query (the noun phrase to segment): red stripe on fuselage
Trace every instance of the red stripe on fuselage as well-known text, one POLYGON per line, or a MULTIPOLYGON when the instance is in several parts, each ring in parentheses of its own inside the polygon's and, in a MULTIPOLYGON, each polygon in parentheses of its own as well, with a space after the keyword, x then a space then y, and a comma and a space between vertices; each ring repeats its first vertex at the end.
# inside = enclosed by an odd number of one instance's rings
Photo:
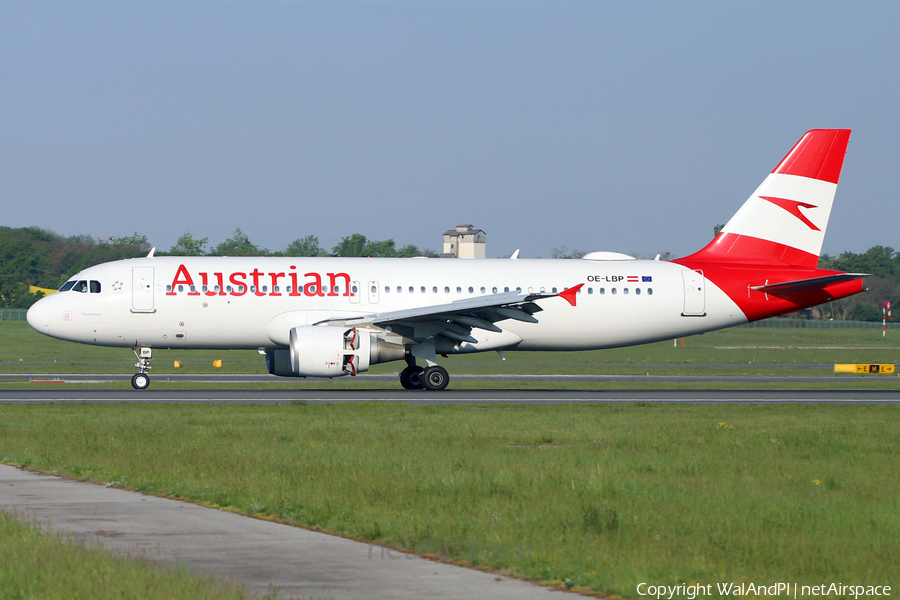
POLYGON ((726 263, 693 260, 696 255, 672 261, 689 269, 702 271, 705 277, 725 293, 734 301, 749 321, 753 321, 791 313, 813 306, 859 293, 863 291, 862 279, 840 282, 824 286, 823 289, 783 294, 776 294, 753 290, 751 286, 788 282, 840 274, 840 271, 813 268, 795 267, 776 267, 771 264, 761 264, 730 262, 726 263))

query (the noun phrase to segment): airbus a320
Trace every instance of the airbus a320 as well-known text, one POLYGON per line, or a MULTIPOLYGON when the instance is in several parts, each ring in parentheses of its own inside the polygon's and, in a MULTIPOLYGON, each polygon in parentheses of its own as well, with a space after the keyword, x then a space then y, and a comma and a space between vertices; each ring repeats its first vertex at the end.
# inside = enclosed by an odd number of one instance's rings
POLYGON ((438 364, 437 356, 490 351, 566 351, 612 348, 688 336, 789 313, 863 292, 863 274, 816 268, 851 131, 827 129, 807 132, 707 246, 692 254, 675 260, 640 260, 614 252, 593 252, 578 260, 221 257, 148 257, 110 262, 85 269, 27 311, 27 320, 35 330, 52 337, 80 343, 133 349, 137 357, 132 384, 135 389, 147 389, 153 349, 258 349, 265 357, 269 374, 290 377, 334 377, 359 375, 378 362, 406 361, 399 380, 405 389, 443 390, 449 383, 448 371, 438 364))

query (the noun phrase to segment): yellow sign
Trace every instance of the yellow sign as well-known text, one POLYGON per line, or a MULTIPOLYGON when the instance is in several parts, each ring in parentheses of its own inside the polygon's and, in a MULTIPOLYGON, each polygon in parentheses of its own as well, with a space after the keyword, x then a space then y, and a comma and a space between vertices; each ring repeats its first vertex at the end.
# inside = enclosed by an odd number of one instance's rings
POLYGON ((895 372, 895 365, 891 364, 834 364, 834 373, 878 374, 891 374, 895 372))

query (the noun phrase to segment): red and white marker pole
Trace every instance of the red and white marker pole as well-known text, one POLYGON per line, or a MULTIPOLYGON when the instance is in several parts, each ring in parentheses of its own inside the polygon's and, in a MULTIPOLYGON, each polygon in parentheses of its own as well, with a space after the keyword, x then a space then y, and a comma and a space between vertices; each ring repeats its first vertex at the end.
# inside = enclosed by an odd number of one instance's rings
POLYGON ((891 310, 890 301, 885 301, 883 308, 883 338, 886 334, 886 321, 891 319, 891 310))

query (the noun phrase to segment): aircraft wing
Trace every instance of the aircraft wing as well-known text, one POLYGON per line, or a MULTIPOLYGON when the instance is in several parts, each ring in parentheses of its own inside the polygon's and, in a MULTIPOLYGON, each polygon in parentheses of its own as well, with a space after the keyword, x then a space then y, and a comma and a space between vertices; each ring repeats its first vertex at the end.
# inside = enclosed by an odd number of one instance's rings
POLYGON ((751 290, 760 291, 775 295, 781 293, 785 294, 819 290, 830 284, 857 279, 871 275, 862 273, 844 273, 840 274, 801 280, 757 286, 751 286, 751 290))
POLYGON ((557 294, 525 294, 518 292, 507 292, 480 296, 442 304, 378 313, 351 318, 338 318, 328 319, 315 323, 315 325, 358 326, 372 325, 395 332, 413 340, 421 340, 440 335, 456 340, 474 343, 478 341, 470 335, 473 328, 479 328, 494 332, 503 331, 493 323, 509 319, 536 324, 539 320, 532 315, 543 310, 533 301, 560 296, 575 306, 575 295, 583 283, 557 294))

